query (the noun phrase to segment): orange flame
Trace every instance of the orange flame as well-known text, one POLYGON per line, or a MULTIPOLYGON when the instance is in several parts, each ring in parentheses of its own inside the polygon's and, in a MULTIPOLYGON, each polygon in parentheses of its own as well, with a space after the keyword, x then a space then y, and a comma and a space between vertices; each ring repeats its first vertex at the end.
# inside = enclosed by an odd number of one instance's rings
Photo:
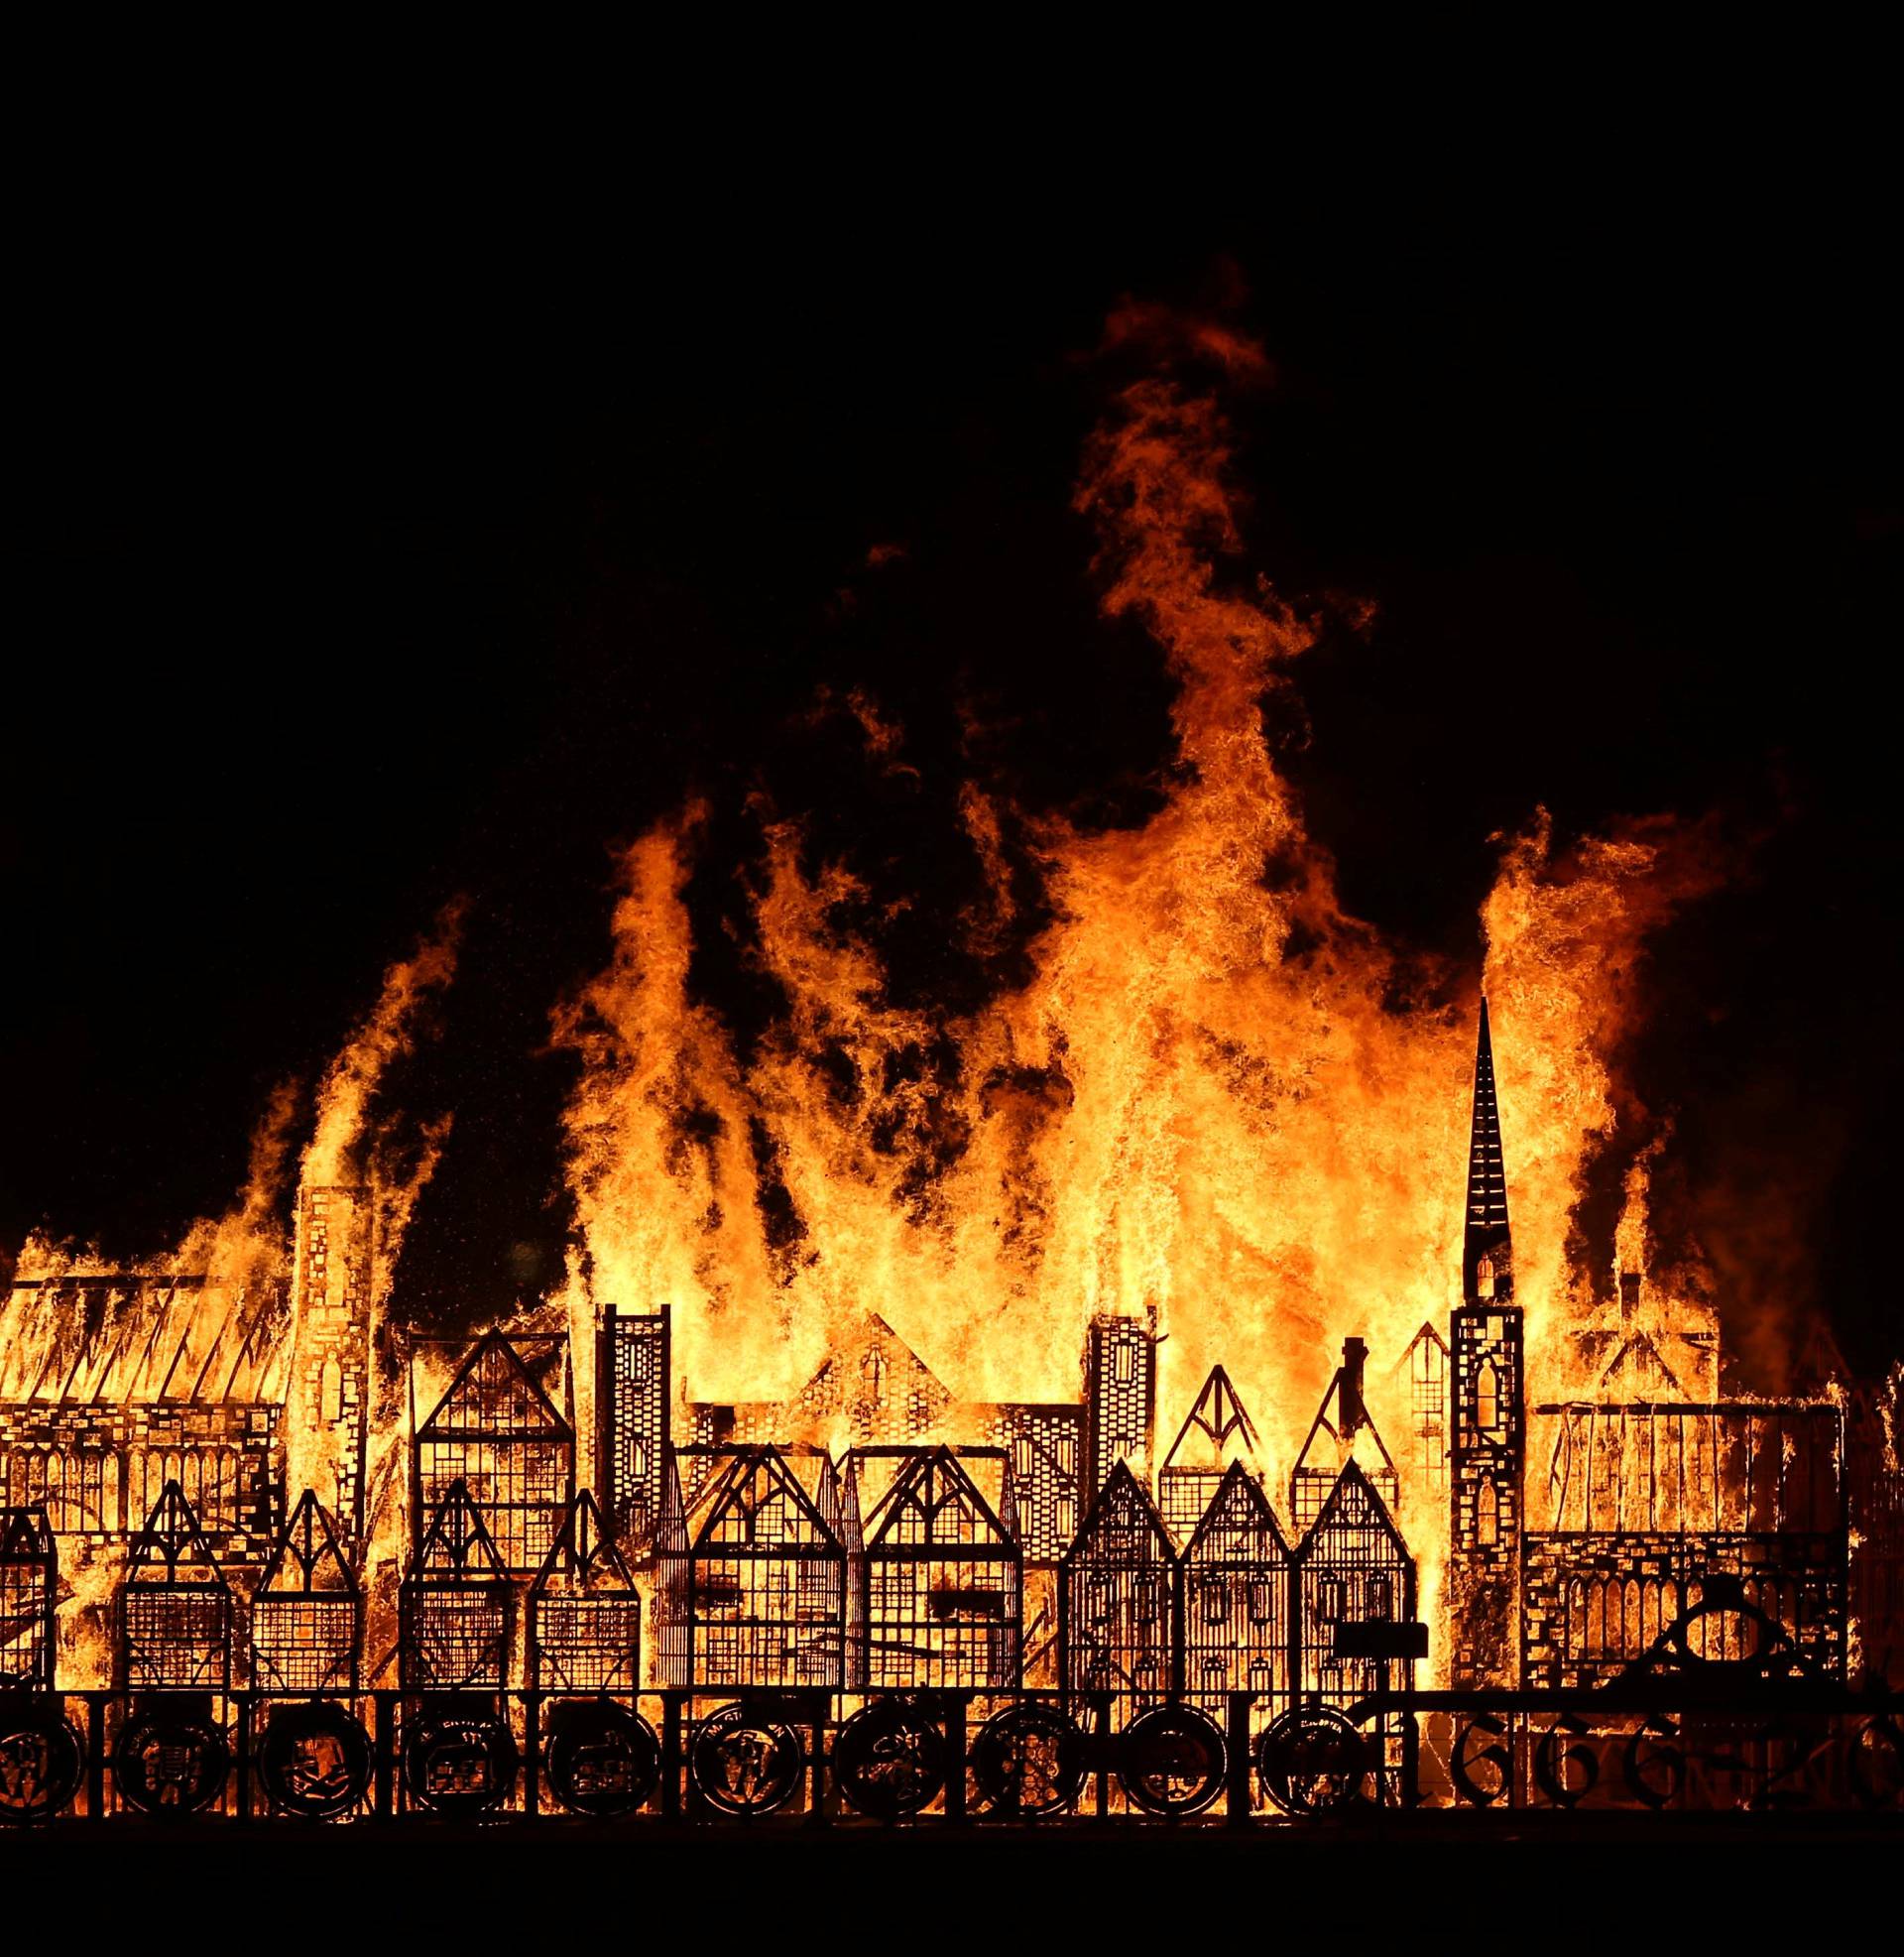
MULTIPOLYGON (((1094 1310, 1156 1311, 1168 1336, 1159 1423, 1171 1427, 1211 1364, 1225 1363, 1285 1471, 1350 1330, 1391 1362, 1424 1318, 1442 1318, 1457 1289, 1475 992, 1451 972, 1421 973, 1339 906, 1331 858, 1309 835, 1262 727, 1315 630, 1266 584, 1242 585, 1230 431, 1216 398, 1162 372, 1126 388, 1088 446, 1076 503, 1097 523, 1104 611, 1140 618, 1176 679, 1176 764, 1164 806, 1140 829, 1094 833, 1063 819, 1028 817, 975 784, 960 804, 994 899, 966 919, 972 948, 998 943, 1011 918, 1004 836, 1030 847, 1055 918, 1031 944, 1031 979, 967 1016, 894 1004, 877 953, 848 919, 864 892, 846 863, 804 861, 800 825, 768 812, 765 872, 750 894, 761 962, 788 1003, 746 1060, 688 978, 694 942, 684 898, 703 825, 699 808, 655 828, 627 853, 612 964, 559 1012, 556 1034, 585 1063, 568 1125, 582 1246, 571 1294, 579 1326, 589 1299, 677 1305, 676 1354, 696 1398, 778 1399, 805 1377, 849 1314, 876 1309, 962 1398, 1075 1399, 1083 1324, 1094 1310)), ((1653 819, 1556 857, 1545 814, 1505 854, 1484 917, 1522 1286, 1535 1311, 1564 1308, 1573 1288, 1564 1246, 1584 1167, 1623 1119, 1614 1067, 1640 1005, 1637 972, 1646 939, 1715 876, 1705 831, 1653 819)), ((1259 352, 1226 329, 1188 334, 1191 352, 1244 379, 1265 371, 1259 352)), ((1377 1420, 1400 1440, 1404 1404, 1380 1364, 1369 1388, 1377 1420)), ((854 704, 879 767, 893 765, 894 730, 864 701, 854 704)), ((1114 343, 1155 339, 1157 314, 1114 320, 1114 343)))

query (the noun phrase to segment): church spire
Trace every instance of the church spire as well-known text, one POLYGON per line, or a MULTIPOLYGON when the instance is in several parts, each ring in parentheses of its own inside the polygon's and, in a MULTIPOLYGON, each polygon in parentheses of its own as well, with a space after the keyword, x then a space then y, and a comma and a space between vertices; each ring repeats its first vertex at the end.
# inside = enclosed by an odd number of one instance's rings
POLYGON ((1473 1119, 1463 1264, 1464 1300, 1504 1299, 1512 1296, 1512 1251, 1488 1005, 1482 1001, 1474 1086, 1473 1119))

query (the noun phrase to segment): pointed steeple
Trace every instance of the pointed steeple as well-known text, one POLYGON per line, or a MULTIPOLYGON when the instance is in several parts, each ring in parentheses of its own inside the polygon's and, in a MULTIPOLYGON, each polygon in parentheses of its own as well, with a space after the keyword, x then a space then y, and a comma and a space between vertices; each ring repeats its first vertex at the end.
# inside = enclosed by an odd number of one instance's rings
POLYGON ((1510 1298, 1513 1290, 1511 1238, 1488 1005, 1484 997, 1481 1008, 1473 1102, 1473 1118, 1463 1263, 1463 1294, 1465 1302, 1510 1298))

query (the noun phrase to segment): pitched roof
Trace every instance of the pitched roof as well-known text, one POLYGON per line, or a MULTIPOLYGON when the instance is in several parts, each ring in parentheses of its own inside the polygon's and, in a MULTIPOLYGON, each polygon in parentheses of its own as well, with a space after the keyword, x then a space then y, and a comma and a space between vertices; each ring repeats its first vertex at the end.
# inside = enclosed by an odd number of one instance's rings
POLYGON ((906 1546, 1014 1548, 1010 1532, 977 1484, 947 1446, 915 1450, 866 1520, 864 1537, 871 1552, 906 1546))
POLYGON ((455 1480, 431 1517, 412 1563, 409 1578, 429 1588, 503 1582, 507 1571, 465 1482, 455 1480))
POLYGON ((1222 1469, 1237 1455, 1253 1456, 1258 1436, 1223 1366, 1214 1365, 1163 1462, 1165 1469, 1175 1466, 1222 1469))
POLYGON ((806 1549, 841 1555, 845 1551, 837 1480, 825 1455, 811 1456, 815 1489, 811 1495, 793 1470, 787 1453, 776 1447, 764 1445, 739 1450, 696 1495, 683 1521, 696 1548, 764 1548, 797 1553, 806 1549))
POLYGON ((358 1585, 354 1574, 339 1548, 330 1520, 311 1490, 301 1494, 276 1546, 259 1585, 259 1594, 357 1594, 358 1585))
POLYGON ((501 1333, 493 1330, 476 1343, 436 1407, 417 1429, 418 1440, 481 1439, 540 1439, 573 1441, 573 1427, 530 1371, 515 1345, 501 1333))
POLYGON ((559 1531, 532 1587, 537 1594, 557 1586, 601 1591, 634 1589, 634 1580, 604 1521, 592 1494, 582 1489, 570 1503, 559 1531))
POLYGON ((1261 1484, 1242 1460, 1232 1463, 1191 1535, 1182 1557, 1185 1563, 1223 1561, 1275 1562, 1287 1560, 1289 1548, 1261 1484))
POLYGON ((188 1583, 226 1587, 217 1560, 178 1482, 169 1481, 131 1544, 125 1582, 130 1586, 188 1583))
POLYGON ((201 1274, 94 1273, 15 1283, 0 1303, 0 1402, 92 1406, 268 1402, 283 1398, 289 1359, 291 1319, 288 1288, 279 1281, 246 1287, 211 1282, 201 1274))
POLYGON ((1083 1526, 1061 1560, 1065 1566, 1088 1556, 1090 1547, 1098 1538, 1119 1531, 1149 1538, 1148 1546, 1157 1553, 1149 1559, 1173 1564, 1177 1557, 1167 1530, 1155 1507, 1125 1461, 1120 1460, 1111 1470, 1088 1513, 1083 1526))
POLYGON ((1353 1460, 1344 1466, 1298 1552, 1305 1556, 1326 1531, 1340 1529, 1381 1532, 1407 1558, 1407 1546, 1387 1507, 1364 1470, 1353 1460))

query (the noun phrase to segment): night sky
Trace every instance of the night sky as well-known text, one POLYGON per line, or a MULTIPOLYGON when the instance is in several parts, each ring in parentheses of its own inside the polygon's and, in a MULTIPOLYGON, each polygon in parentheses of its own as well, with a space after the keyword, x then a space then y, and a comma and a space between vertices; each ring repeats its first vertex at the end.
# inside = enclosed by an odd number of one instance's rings
MULTIPOLYGON (((1276 363, 1277 385, 1236 405, 1251 562, 1299 601, 1352 592, 1379 605, 1370 634, 1332 633, 1295 675, 1305 714, 1278 751, 1354 909, 1405 944, 1473 959, 1496 833, 1547 804, 1564 838, 1629 813, 1709 811, 1741 846, 1739 875, 1659 942, 1654 1022, 1632 1066, 1649 1106, 1675 1109, 1687 1178, 1791 1195, 1820 1295, 1860 1363, 1904 1350, 1894 1299, 1898 825, 1892 680, 1899 627, 1901 322, 1864 204, 1686 193, 1550 209, 1435 196, 1344 212, 934 212, 907 225, 801 204, 594 226, 438 208, 132 210, 38 248, 30 410, 32 500, 13 536, 29 604, 6 683, 11 771, 0 830, 10 940, 0 1059, 0 1255, 40 1224, 123 1258, 155 1253, 243 1182, 247 1137, 276 1081, 317 1073, 442 902, 469 895, 467 943, 438 1037, 391 1088, 408 1106, 457 1115, 398 1277, 420 1317, 496 1311, 559 1277, 565 1226, 557 1132, 571 1061, 545 1051, 550 1004, 606 959, 614 848, 696 790, 713 797, 717 862, 743 863, 759 843, 741 803, 757 784, 916 907, 888 946, 897 985, 962 1006, 1013 974, 949 965, 938 947, 975 875, 954 821, 961 704, 984 707, 987 770, 1025 803, 1105 824, 1142 819, 1169 759, 1167 681, 1140 632, 1097 618, 1087 525, 1069 508, 1080 446, 1115 376, 1087 356, 1122 294, 1235 310, 1276 363), (865 688, 902 725, 923 786, 901 805, 883 799, 844 723, 808 713, 820 686, 865 688)), ((694 896, 710 946, 696 979, 743 1032, 768 1011, 718 922, 738 910, 732 878, 704 877, 694 896)))

